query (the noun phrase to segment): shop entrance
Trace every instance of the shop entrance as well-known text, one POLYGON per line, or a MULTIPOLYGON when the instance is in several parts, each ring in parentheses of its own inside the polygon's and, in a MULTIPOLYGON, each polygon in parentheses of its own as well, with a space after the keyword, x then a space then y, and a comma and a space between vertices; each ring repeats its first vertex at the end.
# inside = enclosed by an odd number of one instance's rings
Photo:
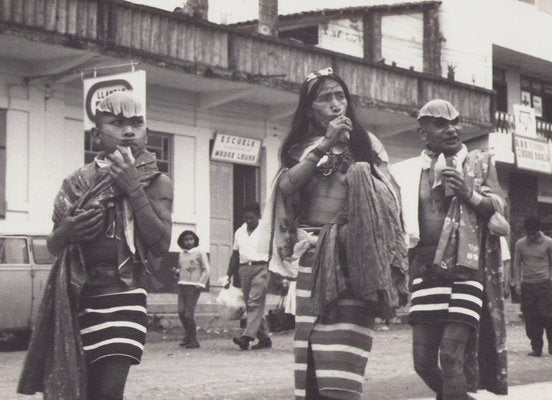
POLYGON ((247 203, 259 202, 260 185, 259 180, 259 167, 211 161, 210 166, 210 209, 211 215, 210 224, 211 236, 210 240, 211 284, 216 285, 217 280, 226 274, 229 260, 232 252, 233 238, 235 230, 243 224, 243 209, 247 203))

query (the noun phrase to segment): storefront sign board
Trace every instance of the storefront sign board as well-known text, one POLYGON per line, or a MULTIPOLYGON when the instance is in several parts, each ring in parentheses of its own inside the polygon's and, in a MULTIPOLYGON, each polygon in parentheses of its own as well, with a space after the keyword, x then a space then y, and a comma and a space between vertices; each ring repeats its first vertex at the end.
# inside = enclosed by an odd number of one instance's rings
POLYGON ((520 169, 543 173, 552 173, 552 165, 550 155, 550 148, 548 142, 543 139, 532 138, 516 135, 514 135, 514 148, 516 159, 516 166, 520 169))
POLYGON ((99 102, 110 94, 116 91, 131 91, 142 104, 145 111, 146 107, 146 75, 145 71, 135 71, 131 72, 93 78, 83 80, 84 108, 84 119, 83 117, 85 132, 95 126, 94 118, 96 107, 99 102))
POLYGON ((211 160, 225 162, 248 165, 258 165, 260 156, 262 141, 257 139, 229 135, 217 133, 215 138, 211 155, 211 160))

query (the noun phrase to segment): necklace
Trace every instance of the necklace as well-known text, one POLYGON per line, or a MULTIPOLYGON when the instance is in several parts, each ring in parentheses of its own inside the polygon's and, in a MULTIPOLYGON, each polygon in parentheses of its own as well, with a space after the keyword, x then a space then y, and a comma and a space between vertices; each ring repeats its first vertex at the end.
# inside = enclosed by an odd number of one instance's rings
POLYGON ((316 170, 318 174, 325 177, 329 176, 338 171, 344 172, 353 161, 353 157, 352 153, 348 147, 340 149, 340 153, 334 153, 333 149, 325 154, 321 159, 318 165, 316 170))

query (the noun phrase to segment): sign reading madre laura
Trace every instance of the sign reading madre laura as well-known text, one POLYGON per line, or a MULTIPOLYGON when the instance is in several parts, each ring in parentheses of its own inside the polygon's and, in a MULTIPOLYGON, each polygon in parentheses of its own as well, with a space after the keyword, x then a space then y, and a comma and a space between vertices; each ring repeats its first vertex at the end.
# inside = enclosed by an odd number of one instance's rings
POLYGON ((261 148, 261 140, 242 137, 217 133, 214 142, 213 148, 211 154, 211 159, 214 161, 218 161, 249 165, 258 165, 261 148))

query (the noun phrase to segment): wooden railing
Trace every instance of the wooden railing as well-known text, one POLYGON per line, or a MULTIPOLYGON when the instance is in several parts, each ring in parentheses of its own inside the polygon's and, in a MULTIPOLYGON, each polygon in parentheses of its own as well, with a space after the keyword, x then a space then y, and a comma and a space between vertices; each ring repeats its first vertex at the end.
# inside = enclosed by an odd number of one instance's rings
POLYGON ((243 79, 253 81, 259 78, 269 78, 271 84, 278 85, 287 90, 296 90, 309 72, 331 65, 349 85, 351 92, 364 103, 406 112, 413 112, 429 99, 444 98, 451 101, 459 110, 465 121, 488 126, 493 122, 492 110, 493 92, 488 90, 404 69, 372 63, 356 58, 306 45, 245 32, 154 8, 117 0, 0 0, 0 23, 6 33, 19 34, 23 31, 31 32, 34 40, 53 41, 68 46, 85 47, 87 41, 107 50, 116 50, 127 56, 139 57, 143 56, 158 63, 172 64, 193 72, 196 66, 212 69, 214 74, 218 73, 226 75, 230 79, 243 79), (37 39, 36 31, 55 37, 37 39))
MULTIPOLYGON (((513 133, 515 132, 515 120, 514 115, 499 111, 495 112, 495 128, 498 132, 513 133)), ((536 124, 537 137, 538 136, 548 139, 552 139, 552 123, 544 121, 538 120, 537 119, 536 124)))

